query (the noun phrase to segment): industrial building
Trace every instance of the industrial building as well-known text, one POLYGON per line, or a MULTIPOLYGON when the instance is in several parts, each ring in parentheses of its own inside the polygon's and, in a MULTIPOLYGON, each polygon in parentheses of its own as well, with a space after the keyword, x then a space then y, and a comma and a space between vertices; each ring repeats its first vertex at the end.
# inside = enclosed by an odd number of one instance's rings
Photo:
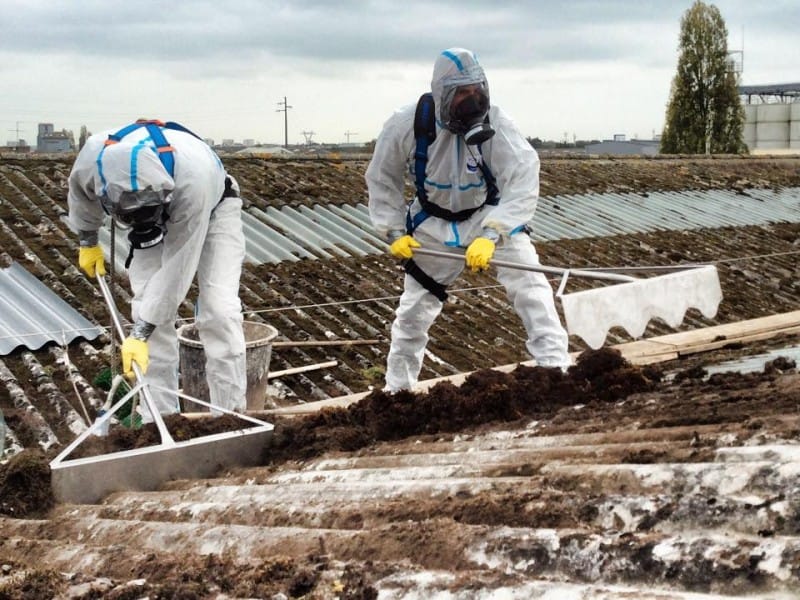
POLYGON ((644 140, 638 139, 626 140, 624 135, 620 134, 615 134, 613 140, 604 140, 600 142, 586 145, 585 152, 591 155, 637 155, 652 156, 659 153, 660 143, 660 139, 644 140))
MULTIPOLYGON (((800 153, 800 83, 739 86, 739 94, 744 106, 745 120, 743 131, 743 139, 751 154, 793 154, 800 153)), ((587 145, 584 150, 591 155, 640 155, 651 156, 659 153, 660 140, 626 140, 624 135, 618 134, 613 139, 587 145)))
POLYGON ((38 123, 38 130, 36 151, 40 153, 50 153, 71 152, 75 150, 75 144, 72 132, 67 130, 55 131, 52 123, 38 123))
POLYGON ((23 139, 13 140, 7 141, 6 145, 3 149, 11 152, 20 153, 29 153, 31 149, 30 145, 23 139))
POLYGON ((752 154, 794 153, 800 152, 800 83, 740 86, 739 91, 744 103, 745 115, 744 140, 752 154))

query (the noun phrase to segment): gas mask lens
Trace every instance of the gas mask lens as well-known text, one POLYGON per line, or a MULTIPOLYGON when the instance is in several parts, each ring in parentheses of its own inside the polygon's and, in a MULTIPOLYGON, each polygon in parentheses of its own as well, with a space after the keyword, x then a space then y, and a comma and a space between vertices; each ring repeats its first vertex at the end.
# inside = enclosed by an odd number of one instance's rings
POLYGON ((122 212, 118 214, 118 220, 124 224, 130 226, 147 226, 158 222, 163 211, 163 205, 149 205, 137 208, 129 212, 122 212))
POLYGON ((451 107, 452 116, 457 120, 463 123, 483 119, 488 111, 489 105, 488 99, 480 84, 474 84, 459 87, 455 91, 451 107))
POLYGON ((125 226, 132 227, 147 227, 160 223, 165 205, 168 200, 164 192, 148 189, 142 190, 120 192, 115 201, 106 195, 101 198, 102 205, 105 209, 116 221, 125 226))
POLYGON ((455 91, 451 102, 450 113, 451 121, 464 136, 466 142, 471 145, 479 144, 488 140, 494 135, 494 131, 489 124, 485 122, 489 107, 489 100, 488 93, 482 83, 459 86, 455 91))

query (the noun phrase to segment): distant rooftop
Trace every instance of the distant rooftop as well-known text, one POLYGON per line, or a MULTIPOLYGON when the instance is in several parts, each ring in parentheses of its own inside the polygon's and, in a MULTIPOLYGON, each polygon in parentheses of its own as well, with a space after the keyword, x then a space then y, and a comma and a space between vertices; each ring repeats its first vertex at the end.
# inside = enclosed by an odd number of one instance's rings
POLYGON ((748 102, 751 96, 774 96, 782 98, 793 98, 800 97, 800 83, 786 83, 782 84, 771 84, 743 86, 739 86, 739 94, 743 96, 748 96, 748 102))

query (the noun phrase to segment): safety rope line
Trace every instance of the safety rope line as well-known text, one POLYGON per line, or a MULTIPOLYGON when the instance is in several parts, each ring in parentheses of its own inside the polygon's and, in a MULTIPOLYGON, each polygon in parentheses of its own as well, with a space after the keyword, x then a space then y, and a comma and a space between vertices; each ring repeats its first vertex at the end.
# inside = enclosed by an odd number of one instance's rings
MULTIPOLYGON (((116 226, 115 221, 112 217, 110 227, 110 245, 109 284, 109 293, 113 295, 113 287, 116 268, 115 253, 116 226)), ((112 332, 111 338, 110 361, 111 364, 110 369, 112 380, 117 373, 117 337, 112 333, 115 326, 113 316, 109 316, 110 324, 106 331, 111 330, 112 332)))
MULTIPOLYGON (((378 297, 301 305, 294 305, 253 310, 246 310, 242 313, 251 315, 337 306, 341 306, 353 304, 369 303, 399 299, 400 295, 378 297)), ((0 336, 0 340, 24 338, 45 335, 53 335, 67 332, 72 333, 80 333, 86 331, 95 331, 100 330, 104 332, 110 331, 113 327, 94 326, 90 328, 62 329, 51 331, 43 331, 32 333, 0 336)), ((800 254, 800 250, 747 256, 740 258, 717 259, 703 264, 712 265, 786 256, 796 255, 800 254)), ((457 293, 496 289, 502 287, 499 283, 495 285, 480 286, 452 289, 447 293, 457 293)), ((189 318, 176 318, 177 323, 193 321, 194 317, 189 318)), ((602 267, 607 270, 612 270, 616 267, 602 267)), ((553 282, 561 278, 550 278, 553 282)))
POLYGON ((753 255, 748 257, 742 258, 737 258, 719 259, 711 262, 708 264, 712 264, 727 263, 736 262, 746 260, 753 260, 765 258, 770 258, 782 256, 786 256, 800 254, 800 251, 789 251, 785 252, 780 252, 767 254, 757 255, 753 255))
MULTIPOLYGON (((399 299, 401 295, 393 295, 391 296, 375 297, 371 298, 322 303, 302 305, 295 305, 283 307, 278 307, 256 310, 248 310, 243 312, 249 314, 257 314, 295 310, 301 310, 311 308, 320 308, 332 306, 341 306, 351 304, 385 301, 399 299)), ((499 284, 494 285, 480 286, 464 288, 448 289, 448 293, 455 293, 493 289, 503 287, 499 284)))
MULTIPOLYGON (((258 314, 278 312, 290 310, 301 310, 317 308, 393 300, 398 299, 400 295, 393 295, 372 298, 321 303, 243 311, 248 314, 258 314)), ((66 330, 61 329, 63 349, 68 378, 71 382, 74 392, 83 411, 87 427, 93 426, 84 402, 77 387, 77 379, 72 371, 66 338, 66 330)), ((775 253, 749 257, 740 259, 721 259, 710 264, 767 258, 796 254, 800 254, 800 250, 791 252, 775 253)), ((116 375, 116 348, 113 322, 111 327, 100 328, 105 332, 111 331, 112 342, 111 353, 111 369, 112 375, 116 375)), ((481 286, 453 289, 449 293, 471 292, 501 288, 500 284, 481 286)), ((114 270, 114 227, 112 224, 111 235, 111 257, 110 274, 113 282, 114 270)), ((131 425, 136 413, 138 396, 135 396, 131 412, 131 425)), ((562 277, 562 282, 557 295, 561 294, 561 290, 566 282, 566 277, 562 277)), ((185 318, 175 320, 178 322, 194 320, 185 318)), ((88 329, 77 329, 72 332, 84 331, 88 329)), ((26 333, 14 337, 25 337, 26 333)), ((0 339, 10 339, 11 335, 6 338, 0 337, 0 339)), ((108 394, 113 394, 114 388, 108 394)), ((42 335, 42 333, 28 335, 42 335)), ((95 332, 98 328, 92 328, 95 332)))
MULTIPOLYGON (((243 314, 253 315, 257 314, 317 308, 383 301, 399 299, 400 295, 378 297, 332 302, 269 308, 257 310, 244 310, 243 314)), ((114 327, 104 326, 93 326, 89 328, 62 329, 4 336, 0 336, 0 340, 33 337, 45 335, 54 336, 54 334, 92 332, 100 330, 105 333, 111 331, 114 327)), ((495 289, 503 286, 497 285, 471 287, 452 290, 452 293, 495 289)), ((195 321, 194 317, 180 317, 176 319, 176 323, 195 321)))
POLYGON ((66 370, 70 381, 83 413, 85 420, 87 426, 91 426, 92 423, 87 410, 86 405, 77 387, 77 379, 72 370, 72 364, 69 355, 65 332, 63 332, 62 343, 63 352, 66 370))

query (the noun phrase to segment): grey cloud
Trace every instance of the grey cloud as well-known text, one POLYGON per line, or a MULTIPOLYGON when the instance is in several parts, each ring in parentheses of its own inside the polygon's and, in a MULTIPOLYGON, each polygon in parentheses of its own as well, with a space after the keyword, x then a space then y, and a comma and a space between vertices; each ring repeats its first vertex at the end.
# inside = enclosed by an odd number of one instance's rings
MULTIPOLYGON (((0 51, 105 56, 124 61, 157 61, 178 75, 188 62, 194 71, 204 64, 211 70, 236 74, 263 68, 271 62, 303 61, 305 67, 324 73, 327 65, 348 62, 431 64, 440 49, 454 45, 469 46, 497 66, 522 67, 548 63, 606 61, 623 58, 647 64, 672 62, 680 17, 691 4, 644 0, 573 0, 558 2, 451 0, 426 1, 312 1, 246 0, 230 3, 206 0, 176 2, 97 0, 76 2, 4 0, 0 9, 0 21, 8 24, 7 33, 0 41, 0 51), (641 31, 649 27, 648 36, 660 25, 664 58, 646 54, 641 31)), ((771 21, 770 28, 792 20, 799 10, 788 2, 776 2, 746 9, 758 18, 771 21)), ((729 12, 733 19, 744 19, 744 3, 724 0, 718 4, 724 18, 729 12)), ((750 18, 748 27, 758 26, 750 18)))

